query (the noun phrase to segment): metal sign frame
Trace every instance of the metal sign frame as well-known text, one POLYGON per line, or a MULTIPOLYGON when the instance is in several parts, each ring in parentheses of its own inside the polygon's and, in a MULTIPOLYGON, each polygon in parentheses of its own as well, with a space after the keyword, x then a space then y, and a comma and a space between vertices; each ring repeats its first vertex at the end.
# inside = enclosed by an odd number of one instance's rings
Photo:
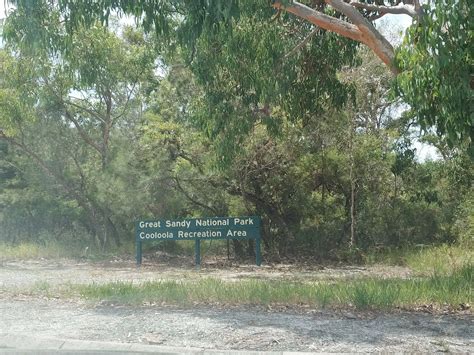
POLYGON ((136 256, 137 266, 142 265, 142 244, 145 241, 158 240, 195 240, 195 263, 198 268, 201 263, 201 240, 244 240, 255 239, 256 266, 261 266, 261 235, 260 230, 261 222, 261 218, 257 216, 245 216, 243 217, 209 217, 173 220, 164 219, 158 220, 141 220, 136 222, 135 234, 136 244, 136 256))

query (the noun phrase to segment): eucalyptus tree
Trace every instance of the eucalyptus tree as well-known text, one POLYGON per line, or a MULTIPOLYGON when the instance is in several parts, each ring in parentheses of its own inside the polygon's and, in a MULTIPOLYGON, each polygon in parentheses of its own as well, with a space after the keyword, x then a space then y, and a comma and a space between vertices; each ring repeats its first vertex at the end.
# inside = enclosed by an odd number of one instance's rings
MULTIPOLYGON (((115 182, 111 162, 117 152, 114 142, 122 144, 124 139, 130 141, 135 137, 129 132, 138 122, 143 109, 140 97, 143 82, 154 77, 153 69, 156 55, 151 46, 146 46, 143 35, 125 29, 122 39, 99 25, 95 27, 76 32, 71 38, 72 48, 69 53, 53 53, 42 47, 25 49, 20 46, 11 45, 3 52, 1 110, 2 137, 36 161, 42 169, 59 182, 66 194, 77 201, 88 217, 87 224, 103 246, 111 237, 120 245, 120 221, 115 218, 106 194, 100 194, 99 188, 106 189, 115 182), (50 135, 51 145, 69 154, 69 164, 59 171, 51 166, 52 158, 28 145, 33 135, 26 137, 26 132, 46 120, 55 128, 50 130, 57 132, 57 137, 50 135), (75 174, 66 174, 71 169, 75 174), (63 140, 63 136, 68 136, 69 140, 63 140)), ((63 31, 57 13, 51 12, 49 16, 49 29, 59 37, 63 31)))
MULTIPOLYGON (((91 24, 98 20, 106 22, 112 12, 134 16, 147 31, 154 30, 163 37, 176 38, 194 53, 196 40, 200 37, 206 37, 212 41, 208 34, 219 32, 230 33, 245 25, 246 18, 245 13, 254 12, 255 36, 259 37, 266 22, 273 21, 283 28, 296 18, 301 20, 307 25, 300 28, 301 37, 293 52, 286 53, 290 58, 310 40, 306 37, 318 37, 328 31, 335 33, 342 38, 367 45, 390 69, 396 76, 397 94, 410 104, 421 128, 435 127, 440 135, 446 135, 450 144, 472 144, 473 136, 472 90, 473 86, 472 31, 472 7, 467 0, 430 0, 424 3, 419 0, 350 0, 313 0, 303 3, 287 0, 265 1, 236 0, 188 1, 168 1, 152 2, 141 0, 132 2, 124 1, 99 2, 60 0, 52 4, 65 21, 67 30, 71 32, 84 24, 91 24), (386 15, 409 15, 413 20, 413 24, 406 33, 399 48, 394 49, 390 43, 376 28, 374 21, 386 15), (276 9, 272 14, 270 8, 276 9)), ((14 37, 22 40, 50 42, 51 37, 44 34, 44 2, 11 1, 18 9, 11 15, 13 22, 25 15, 29 20, 16 22, 14 37)), ((337 49, 344 51, 348 43, 342 40, 340 44, 335 43, 331 51, 313 53, 311 61, 318 62, 337 59, 337 49)), ((273 49, 288 39, 286 34, 276 37, 268 33, 265 44, 273 49)))

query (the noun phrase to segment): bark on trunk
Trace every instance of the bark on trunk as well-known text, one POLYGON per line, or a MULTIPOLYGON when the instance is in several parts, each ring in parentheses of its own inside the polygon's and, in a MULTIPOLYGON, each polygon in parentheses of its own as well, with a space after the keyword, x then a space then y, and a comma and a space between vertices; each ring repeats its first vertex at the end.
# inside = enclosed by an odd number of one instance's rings
POLYGON ((397 75, 399 73, 394 61, 395 57, 395 53, 393 48, 386 38, 382 36, 370 22, 360 14, 356 8, 349 4, 341 0, 325 0, 326 3, 349 18, 353 22, 351 23, 329 16, 296 1, 285 7, 280 1, 276 1, 273 5, 274 8, 291 13, 323 29, 339 34, 344 37, 357 41, 366 45, 389 67, 393 74, 397 75))

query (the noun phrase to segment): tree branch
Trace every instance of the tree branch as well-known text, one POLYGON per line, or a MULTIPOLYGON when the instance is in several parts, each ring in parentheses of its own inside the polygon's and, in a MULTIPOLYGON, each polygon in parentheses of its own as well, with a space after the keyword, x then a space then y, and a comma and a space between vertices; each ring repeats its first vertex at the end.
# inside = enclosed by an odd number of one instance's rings
POLYGON ((360 42, 362 41, 362 33, 357 27, 349 23, 322 13, 296 1, 292 2, 289 6, 284 6, 280 1, 276 1, 273 5, 274 8, 284 10, 306 20, 315 25, 329 31, 337 33, 343 36, 354 40, 360 42))
POLYGON ((77 192, 75 188, 68 183, 62 176, 49 167, 43 159, 37 154, 32 150, 22 143, 10 137, 6 136, 2 130, 0 130, 0 139, 3 139, 12 145, 18 148, 22 151, 38 164, 40 168, 56 181, 64 190, 64 191, 70 195, 86 210, 90 209, 83 197, 77 192))
POLYGON ((401 4, 393 6, 387 6, 371 4, 366 3, 362 3, 356 0, 352 0, 349 4, 356 8, 363 9, 371 11, 376 11, 385 14, 405 14, 410 16, 414 18, 418 16, 414 6, 406 4, 401 4))
POLYGON ((418 17, 422 17, 423 15, 423 10, 420 3, 420 0, 414 0, 414 7, 416 14, 417 12, 418 17))
POLYGON ((105 123, 104 119, 100 116, 100 114, 95 111, 88 108, 82 106, 72 101, 68 100, 63 100, 63 104, 66 105, 70 105, 78 109, 88 113, 92 116, 99 120, 101 123, 105 123))
POLYGON ((326 0, 324 1, 335 9, 348 17, 356 26, 362 34, 361 42, 365 44, 374 51, 374 52, 390 69, 394 74, 398 74, 397 68, 394 65, 395 52, 390 42, 378 32, 376 28, 355 8, 341 0, 326 0))
POLYGON ((125 104, 121 113, 114 117, 113 118, 113 124, 115 124, 126 112, 128 108, 129 103, 131 99, 131 97, 137 84, 137 82, 134 82, 130 91, 128 92, 125 104))
POLYGON ((286 54, 284 55, 283 60, 285 60, 288 58, 303 47, 309 42, 312 37, 316 34, 319 29, 319 27, 316 27, 312 32, 305 37, 302 41, 286 54))
POLYGON ((284 10, 310 22, 322 28, 336 33, 344 37, 357 41, 366 45, 387 65, 394 74, 399 74, 394 64, 395 53, 393 48, 386 38, 383 37, 376 29, 356 8, 341 0, 325 0, 325 2, 346 16, 353 24, 327 15, 295 1, 288 6, 284 6, 280 1, 276 1, 273 5, 274 8, 284 10))
POLYGON ((79 135, 83 138, 84 141, 96 150, 101 154, 102 154, 102 150, 100 146, 95 142, 94 142, 75 118, 70 113, 66 108, 64 112, 67 119, 74 124, 74 125, 78 131, 79 135))
POLYGON ((210 211, 214 214, 218 214, 220 213, 216 209, 201 202, 191 196, 181 185, 177 176, 174 176, 174 181, 176 182, 176 186, 181 193, 191 202, 196 205, 210 211))

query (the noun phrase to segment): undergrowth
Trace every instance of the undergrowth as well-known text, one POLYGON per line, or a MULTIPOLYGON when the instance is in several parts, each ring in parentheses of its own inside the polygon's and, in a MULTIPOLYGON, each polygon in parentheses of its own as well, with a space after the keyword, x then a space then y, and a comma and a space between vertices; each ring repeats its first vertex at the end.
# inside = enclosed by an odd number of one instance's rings
MULTIPOLYGON (((113 282, 105 284, 75 285, 62 285, 59 291, 62 297, 80 297, 90 300, 107 300, 113 302, 130 304, 161 303, 185 305, 213 303, 243 305, 266 305, 273 304, 306 305, 314 307, 347 307, 385 309, 397 307, 410 307, 427 304, 455 307, 472 303, 473 268, 472 249, 465 246, 443 246, 433 247, 420 247, 415 250, 406 251, 392 251, 367 257, 368 264, 382 261, 386 264, 395 264, 409 266, 415 273, 415 277, 409 279, 393 278, 389 279, 373 278, 363 278, 335 281, 298 282, 287 280, 276 281, 272 280, 244 279, 232 282, 213 278, 207 278, 195 280, 175 280, 147 282, 140 284, 128 282, 113 282)), ((92 252, 84 255, 84 251, 79 248, 67 248, 56 245, 43 246, 34 244, 22 244, 13 247, 6 244, 0 244, 0 256, 1 260, 18 259, 84 257, 90 260, 97 257, 92 252)), ((58 291, 46 283, 37 283, 31 293, 50 295, 58 291)))
POLYGON ((213 278, 207 278, 196 281, 160 281, 137 284, 126 282, 116 282, 99 285, 95 284, 75 286, 81 297, 91 300, 107 300, 113 302, 130 304, 161 303, 184 305, 214 303, 244 305, 260 305, 279 304, 304 305, 322 307, 342 307, 353 306, 360 309, 372 308, 381 309, 396 307, 410 307, 423 304, 449 305, 454 307, 472 302, 473 264, 466 264, 448 275, 436 273, 428 277, 411 279, 377 279, 373 278, 334 282, 305 283, 285 281, 243 280, 235 282, 228 282, 213 278))
POLYGON ((449 274, 463 266, 474 262, 472 246, 466 243, 461 245, 446 245, 432 246, 420 245, 414 246, 409 249, 391 249, 380 251, 374 251, 370 252, 365 255, 365 262, 368 264, 381 264, 406 266, 418 273, 426 275, 430 275, 435 273, 442 274, 449 274))
POLYGON ((31 243, 23 243, 15 245, 11 245, 6 243, 0 243, 0 260, 27 260, 44 258, 49 259, 67 257, 75 257, 77 254, 73 248, 64 248, 58 244, 42 245, 31 243))
POLYGON ((47 243, 43 245, 35 243, 22 243, 15 245, 0 242, 0 261, 15 260, 55 259, 84 259, 92 261, 99 260, 106 260, 116 256, 131 256, 135 253, 132 243, 125 244, 120 248, 114 248, 113 250, 104 252, 96 246, 89 246, 82 243, 75 245, 72 243, 47 243))

